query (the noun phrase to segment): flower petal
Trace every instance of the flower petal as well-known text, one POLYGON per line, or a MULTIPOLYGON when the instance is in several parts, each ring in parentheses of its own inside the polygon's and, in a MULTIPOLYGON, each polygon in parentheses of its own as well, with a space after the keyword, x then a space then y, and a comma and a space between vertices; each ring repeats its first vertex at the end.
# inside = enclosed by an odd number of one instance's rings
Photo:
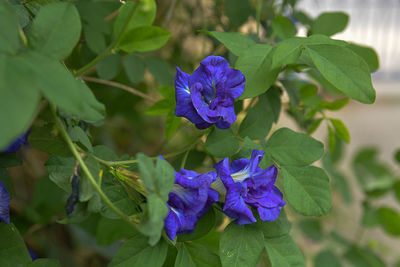
POLYGON ((1 180, 0 181, 0 221, 2 221, 8 224, 10 223, 9 212, 10 196, 6 188, 1 180))
POLYGON ((203 98, 202 93, 204 89, 201 83, 194 83, 190 88, 190 92, 192 102, 195 109, 196 110, 198 115, 206 122, 210 123, 214 123, 218 121, 219 117, 210 117, 209 114, 210 110, 209 106, 205 101, 203 98))
POLYGON ((182 233, 189 233, 193 231, 198 220, 195 216, 186 216, 182 213, 175 209, 170 207, 170 210, 167 216, 164 220, 164 228, 168 237, 172 240, 174 241, 176 236, 182 233))
POLYGON ((215 88, 223 86, 226 80, 226 76, 225 74, 229 69, 229 64, 223 57, 215 56, 209 56, 201 62, 199 67, 194 71, 192 76, 190 77, 189 82, 190 87, 196 83, 202 84, 204 90, 203 94, 205 101, 209 103, 215 96, 215 88))
POLYGON ((260 218, 264 221, 273 221, 279 217, 279 213, 282 207, 286 204, 283 200, 283 196, 277 187, 271 184, 267 186, 262 186, 256 189, 250 188, 246 198, 245 197, 245 202, 251 206, 258 209, 256 210, 259 212, 260 218))
POLYGON ((221 84, 220 82, 216 88, 216 96, 224 100, 222 101, 227 102, 228 105, 232 105, 234 100, 239 97, 241 96, 244 91, 245 85, 245 76, 238 70, 234 69, 230 69, 226 71, 225 72, 226 80, 225 84, 221 84))
POLYGON ((197 124, 205 121, 198 115, 196 110, 193 105, 190 93, 189 86, 188 82, 189 82, 190 75, 181 71, 177 66, 177 71, 175 79, 175 84, 176 94, 175 92, 176 104, 175 115, 179 117, 184 117, 191 121, 191 122, 197 124))
POLYGON ((256 222, 256 220, 250 208, 246 204, 241 196, 242 188, 242 183, 235 183, 227 188, 227 193, 225 199, 225 204, 222 210, 230 217, 237 220, 235 223, 239 225, 248 224, 256 222))
POLYGON ((256 174, 253 175, 251 180, 255 189, 262 185, 273 184, 274 184, 277 176, 278 171, 276 167, 273 165, 271 165, 271 166, 264 170, 256 171, 256 174))

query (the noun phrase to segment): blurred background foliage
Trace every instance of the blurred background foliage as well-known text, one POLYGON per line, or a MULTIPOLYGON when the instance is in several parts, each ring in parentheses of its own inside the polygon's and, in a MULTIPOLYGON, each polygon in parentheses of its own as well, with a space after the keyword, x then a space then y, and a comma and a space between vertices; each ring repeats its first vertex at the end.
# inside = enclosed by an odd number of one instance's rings
MULTIPOLYGON (((147 2, 139 14, 144 20, 154 20, 153 24, 167 30, 171 37, 162 49, 149 53, 114 53, 102 59, 96 67, 89 70, 84 76, 125 84, 149 95, 144 101, 133 93, 87 79, 96 98, 106 106, 107 115, 104 124, 89 128, 92 144, 103 144, 119 154, 110 157, 125 158, 138 152, 154 155, 173 152, 184 144, 190 143, 197 131, 189 124, 171 114, 171 109, 174 105, 173 80, 176 66, 189 73, 196 68, 201 60, 211 54, 224 56, 233 64, 237 58, 215 39, 205 34, 204 30, 229 32, 238 31, 254 37, 260 36, 270 43, 293 36, 300 30, 307 35, 319 33, 331 36, 344 30, 349 22, 349 16, 339 12, 313 17, 307 14, 307 8, 298 9, 296 0, 160 0, 147 2)), ((294 222, 292 229, 293 235, 309 266, 400 266, 400 243, 396 240, 400 235, 400 180, 399 176, 400 150, 394 156, 395 161, 389 162, 380 159, 379 147, 361 148, 347 156, 344 141, 349 141, 348 131, 341 123, 325 117, 311 121, 307 114, 326 109, 328 114, 348 103, 337 103, 333 106, 321 105, 323 99, 329 99, 337 92, 315 74, 311 73, 312 77, 321 84, 325 91, 293 84, 283 78, 279 86, 290 92, 291 86, 301 87, 301 94, 283 95, 282 108, 286 113, 277 124, 283 126, 287 120, 300 129, 311 134, 318 128, 322 121, 326 121, 329 131, 318 136, 326 141, 327 152, 321 163, 330 175, 334 190, 331 214, 321 218, 302 217, 286 209, 290 221, 294 222)), ((13 196, 11 204, 11 216, 29 248, 41 257, 52 257, 60 259, 63 266, 105 266, 121 245, 120 239, 127 239, 135 234, 125 222, 95 215, 84 215, 74 224, 62 224, 67 195, 49 179, 44 164, 48 159, 48 154, 34 148, 38 145, 43 151, 43 133, 36 127, 30 138, 31 147, 24 147, 22 167, 19 157, 1 155, 4 167, 8 167, 14 186, 7 185, 13 196)), ((69 58, 65 62, 68 68, 76 70, 88 63, 106 48, 111 41, 118 9, 121 4, 116 1, 101 1, 81 0, 74 2, 82 19, 83 33, 78 44, 69 58)), ((42 5, 57 0, 11 0, 24 30, 29 30, 32 18, 42 5)), ((209 169, 214 164, 205 152, 194 149, 188 155, 186 165, 188 169, 209 169)), ((49 112, 44 110, 34 124, 38 127, 48 120, 49 112)), ((378 60, 372 55, 368 63, 372 72, 378 68, 378 60)), ((220 236, 218 232, 213 232, 196 242, 201 243, 220 236)), ((174 157, 172 164, 178 168, 184 156, 174 157)), ((239 111, 250 104, 245 101, 240 101, 236 104, 239 111)), ((46 168, 57 168, 57 161, 51 166, 48 161, 46 168)), ((57 169, 61 173, 72 173, 67 170, 57 169)))

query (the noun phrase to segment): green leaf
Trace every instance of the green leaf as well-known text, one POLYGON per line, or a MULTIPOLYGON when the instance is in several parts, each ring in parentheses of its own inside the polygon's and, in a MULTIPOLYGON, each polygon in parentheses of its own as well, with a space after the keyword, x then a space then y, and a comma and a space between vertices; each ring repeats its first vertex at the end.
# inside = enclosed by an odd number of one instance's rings
POLYGON ((31 260, 27 249, 22 238, 19 233, 16 227, 12 224, 6 224, 2 222, 0 225, 0 266, 9 267, 22 266, 29 263, 31 260))
POLYGON ((247 50, 256 43, 251 39, 247 36, 236 32, 223 32, 211 31, 209 32, 207 31, 208 34, 215 38, 220 42, 226 46, 229 50, 230 51, 237 56, 241 56, 247 50))
POLYGON ((162 231, 164 226, 164 220, 168 214, 168 207, 166 206, 166 202, 154 193, 150 193, 147 197, 147 208, 145 211, 144 216, 139 225, 138 228, 141 233, 149 237, 149 245, 153 246, 160 240, 162 231))
POLYGON ((147 238, 139 233, 133 237, 122 245, 120 249, 110 263, 110 267, 116 266, 119 267, 153 267, 162 266, 166 258, 167 254, 168 246, 166 242, 162 240, 154 246, 149 246, 147 243, 147 238))
POLYGON ((79 13, 73 4, 69 3, 52 3, 44 6, 40 9, 33 22, 32 28, 29 32, 28 38, 29 44, 34 50, 58 60, 63 60, 69 55, 79 40, 81 32, 81 25, 79 13))
MULTIPOLYGON (((94 187, 88 177, 86 173, 82 171, 82 174, 80 178, 79 201, 83 202, 87 201, 92 198, 95 193, 96 192, 94 187)), ((88 156, 85 160, 85 164, 86 164, 92 176, 95 180, 97 183, 99 179, 100 168, 99 164, 96 159, 95 160, 92 156, 88 156)))
POLYGON ((205 215, 201 217, 197 223, 193 233, 184 233, 179 235, 178 238, 178 242, 189 241, 198 239, 204 236, 212 230, 215 225, 216 221, 216 215, 214 211, 214 209, 210 208, 210 209, 205 215))
POLYGON ((29 267, 61 267, 61 263, 56 259, 44 258, 40 258, 31 262, 26 266, 29 267))
POLYGON ((281 42, 275 46, 272 52, 272 64, 271 69, 278 68, 284 65, 297 63, 296 62, 302 54, 304 50, 304 45, 324 45, 329 44, 339 46, 345 46, 349 45, 344 41, 334 40, 324 35, 320 35, 316 34, 318 35, 313 35, 306 38, 302 37, 297 37, 289 38, 281 42))
MULTIPOLYGON (((19 48, 21 43, 19 37, 19 22, 18 17, 12 5, 7 1, 0 1, 0 28, 2 29, 0 32, 0 52, 7 53, 16 54, 19 48)), ((4 61, 0 57, 0 62, 4 61)), ((0 73, 4 73, 2 70, 0 73)))
POLYGON ((243 137, 247 136, 252 139, 261 139, 265 138, 268 134, 272 126, 273 122, 277 122, 280 112, 281 107, 280 94, 280 90, 275 87, 271 87, 266 93, 260 96, 257 104, 250 110, 241 124, 239 130, 239 135, 243 137))
POLYGON ((126 35, 128 30, 141 26, 146 25, 151 25, 155 19, 156 13, 156 4, 154 0, 141 0, 136 3, 128 2, 122 5, 118 13, 118 15, 114 24, 114 36, 117 36, 126 22, 128 18, 128 16, 135 4, 138 6, 134 12, 133 16, 129 20, 129 22, 124 35, 126 35))
POLYGON ((13 7, 18 17, 19 23, 21 27, 22 28, 26 27, 30 22, 29 13, 25 7, 21 5, 13 5, 13 7))
POLYGON ((266 221, 258 220, 256 224, 257 227, 262 231, 265 238, 273 238, 283 236, 289 234, 291 228, 291 224, 288 220, 285 212, 282 210, 280 213, 279 218, 274 221, 266 221))
POLYGON ((329 152, 332 153, 333 153, 334 150, 336 145, 336 137, 334 132, 332 128, 328 125, 328 137, 329 152))
POLYGON ((167 62, 161 58, 153 57, 149 58, 146 58, 145 61, 146 66, 155 79, 161 84, 171 86, 173 86, 174 80, 174 78, 172 74, 169 66, 167 62))
MULTIPOLYGON (((138 211, 138 207, 128 195, 123 186, 118 185, 103 184, 102 188, 104 192, 114 205, 118 208, 124 213, 128 215, 136 214, 138 211)), ((108 205, 104 205, 101 209, 101 215, 107 218, 114 219, 120 219, 120 217, 111 210, 108 205)))
POLYGON ((276 35, 281 39, 286 39, 295 36, 296 32, 296 29, 292 22, 287 18, 281 15, 277 15, 271 22, 271 26, 276 35))
POLYGON ((231 129, 225 129, 223 130, 215 128, 208 136, 205 145, 206 150, 216 157, 221 158, 227 157, 231 156, 236 153, 239 148, 240 142, 234 135, 231 129))
POLYGON ((252 267, 256 266, 259 259, 263 250, 264 244, 264 240, 262 232, 258 228, 251 225, 237 225, 231 222, 224 230, 221 237, 220 244, 220 255, 222 266, 239 267, 245 267, 247 266, 252 267))
POLYGON ((284 86, 284 87, 287 92, 289 96, 291 108, 297 108, 300 102, 300 94, 299 90, 297 86, 293 81, 289 80, 281 80, 281 82, 284 86))
POLYGON ((161 86, 157 87, 157 89, 158 93, 163 97, 169 99, 174 99, 175 97, 175 88, 170 86, 161 86))
POLYGON ((47 161, 45 165, 47 172, 48 170, 50 180, 52 180, 55 184, 61 188, 66 192, 71 193, 71 184, 70 180, 74 172, 74 167, 76 162, 75 158, 71 157, 67 158, 54 155, 51 155, 47 161))
POLYGON ((249 98, 257 96, 263 93, 268 90, 270 86, 274 83, 279 73, 279 68, 271 68, 272 57, 271 50, 271 46, 263 44, 256 44, 251 47, 244 52, 236 61, 235 68, 239 69, 246 77, 246 86, 244 92, 240 98, 241 99, 249 98))
POLYGON ((332 102, 330 102, 324 101, 319 104, 319 107, 322 108, 330 110, 339 110, 345 106, 349 103, 349 98, 342 98, 344 99, 339 99, 332 102))
POLYGON ((59 214, 63 211, 65 203, 64 200, 64 192, 59 188, 51 181, 49 180, 47 176, 44 176, 39 179, 35 181, 34 191, 33 196, 29 203, 25 206, 24 211, 24 215, 31 221, 38 224, 42 225, 46 225, 50 223, 55 215, 59 214))
POLYGON ((363 213, 361 222, 364 227, 372 227, 379 226, 380 222, 380 218, 379 216, 378 209, 377 209, 373 207, 366 201, 364 201, 363 204, 363 213))
POLYGON ((101 217, 98 223, 97 227, 96 236, 97 242, 99 245, 106 246, 111 244, 117 241, 122 239, 126 239, 130 238, 134 236, 136 232, 132 225, 125 221, 120 219, 112 219, 101 217))
POLYGON ((309 136, 305 134, 295 132, 287 128, 282 128, 273 133, 273 134, 269 139, 266 146, 266 152, 271 154, 274 159, 278 161, 282 165, 286 165, 305 166, 310 164, 317 160, 322 156, 324 151, 322 143, 309 136))
POLYGON ((303 215, 310 216, 321 216, 327 214, 331 208, 331 190, 329 180, 329 178, 323 169, 312 166, 303 167, 285 166, 282 168, 284 179, 283 183, 285 195, 290 205, 298 212, 303 215))
POLYGON ((306 45, 305 50, 315 66, 325 79, 348 96, 363 103, 372 104, 375 100, 375 91, 372 85, 368 66, 362 58, 347 48, 339 46, 326 44, 328 45, 306 45))
POLYGON ((316 131, 323 120, 323 118, 319 118, 319 119, 314 120, 309 127, 308 131, 306 132, 310 135, 316 131))
MULTIPOLYGON (((7 125, 7 127, 2 127, 0 134, 0 150, 5 148, 15 139, 27 130, 35 114, 40 98, 39 89, 34 82, 35 78, 33 73, 28 67, 24 65, 21 57, 14 57, 3 54, 0 54, 0 105, 2 109, 8 111, 0 113, 0 125, 7 125)), ((0 50, 3 42, 0 38, 0 50)), ((4 16, 0 14, 0 22, 4 16)), ((6 40, 7 43, 12 40, 6 40)), ((3 29, 9 29, 4 27, 3 29)))
POLYGON ((311 240, 320 241, 323 239, 323 231, 322 226, 320 220, 309 218, 308 218, 301 220, 299 223, 299 227, 305 236, 311 240))
POLYGON ((149 115, 164 115, 170 113, 171 109, 174 109, 174 104, 173 102, 172 104, 170 99, 162 99, 146 109, 145 113, 149 115))
POLYGON ((389 207, 380 207, 378 210, 379 219, 382 226, 386 233, 387 233, 394 236, 400 236, 400 214, 395 210, 389 207))
POLYGON ((127 31, 124 35, 119 44, 119 48, 126 52, 130 53, 135 52, 147 52, 156 50, 160 48, 166 44, 170 37, 170 33, 162 28, 155 26, 140 26, 127 31))
POLYGON ((96 99, 96 98, 89 87, 84 83, 78 80, 77 83, 80 88, 81 95, 82 99, 84 99, 83 111, 78 115, 74 114, 77 118, 85 121, 89 123, 92 123, 100 121, 104 119, 105 115, 105 106, 96 99))
POLYGON ((266 239, 265 242, 265 247, 267 251, 270 262, 272 266, 292 267, 299 267, 306 266, 304 260, 302 253, 289 235, 285 235, 283 236, 274 238, 266 239))
POLYGON ((42 127, 34 127, 29 136, 28 140, 29 144, 38 149, 58 156, 67 157, 72 155, 67 145, 61 137, 54 131, 52 124, 48 124, 42 127))
POLYGON ((226 15, 229 19, 231 25, 235 27, 238 27, 247 21, 248 17, 252 14, 252 9, 250 4, 248 0, 227 0, 225 3, 225 8, 224 10, 226 15))
POLYGON ((359 45, 360 44, 349 43, 347 47, 364 59, 366 63, 367 63, 369 67, 369 71, 372 72, 376 71, 379 67, 379 59, 377 54, 373 48, 371 47, 359 45))
POLYGON ((174 184, 175 180, 175 173, 173 167, 166 161, 160 158, 157 158, 156 167, 154 165, 151 159, 142 153, 138 153, 137 157, 142 180, 147 189, 151 193, 155 193, 161 197, 165 202, 168 200, 168 195, 174 184))
POLYGON ((170 111, 167 115, 165 125, 166 138, 168 139, 172 137, 172 136, 178 129, 181 123, 182 118, 181 117, 177 117, 175 116, 175 112, 174 110, 170 110, 170 111))
POLYGON ((245 137, 244 140, 244 141, 240 149, 232 158, 232 159, 249 158, 250 158, 251 154, 254 149, 263 150, 263 146, 257 143, 252 141, 249 137, 245 137))
POLYGON ((178 247, 178 252, 175 263, 174 267, 200 267, 204 266, 217 267, 221 266, 221 263, 219 257, 204 246, 199 244, 193 243, 182 243, 182 245, 178 247))
POLYGON ((341 120, 337 119, 333 119, 331 118, 330 120, 335 130, 337 136, 341 139, 347 143, 351 142, 350 141, 350 134, 346 126, 341 120))
POLYGON ((345 13, 341 12, 325 12, 318 16, 314 21, 312 25, 311 30, 312 34, 323 34, 329 36, 331 36, 337 33, 341 32, 345 29, 347 25, 349 20, 349 16, 345 13))
POLYGON ((88 136, 82 128, 78 126, 73 126, 68 128, 68 134, 73 142, 78 142, 84 146, 87 150, 92 152, 93 150, 91 142, 88 136))
POLYGON ((354 245, 344 254, 344 258, 349 262, 355 267, 361 267, 359 266, 368 267, 384 267, 386 266, 384 262, 374 253, 370 250, 366 248, 358 247, 354 245))
POLYGON ((120 71, 121 63, 121 58, 119 54, 118 53, 116 54, 112 54, 105 57, 98 63, 96 67, 97 73, 101 79, 107 80, 111 80, 115 78, 119 72, 120 71))
POLYGON ((314 261, 314 267, 341 267, 342 265, 337 256, 332 253, 331 251, 326 250, 319 252, 314 261))
POLYGON ((48 100, 61 108, 73 114, 79 115, 83 110, 83 102, 80 88, 77 82, 70 72, 61 63, 36 53, 32 53, 25 56, 23 63, 25 65, 32 71, 35 77, 30 79, 31 83, 34 81, 48 100))
POLYGON ((83 30, 85 38, 88 48, 94 52, 94 53, 99 54, 103 52, 106 48, 107 46, 105 37, 103 32, 99 31, 98 30, 97 28, 90 25, 84 25, 83 30))
POLYGON ((134 84, 140 83, 139 82, 143 79, 145 71, 145 65, 144 61, 140 58, 136 56, 132 55, 128 55, 124 60, 124 64, 125 72, 130 82, 134 84))
POLYGON ((393 187, 394 192, 395 196, 396 197, 398 202, 400 203, 400 181, 399 181, 395 183, 393 187))

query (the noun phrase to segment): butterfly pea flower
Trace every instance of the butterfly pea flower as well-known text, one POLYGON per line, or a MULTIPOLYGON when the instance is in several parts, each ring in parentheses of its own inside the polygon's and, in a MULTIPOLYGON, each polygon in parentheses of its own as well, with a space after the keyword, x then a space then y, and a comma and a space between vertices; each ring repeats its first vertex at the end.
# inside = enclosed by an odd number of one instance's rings
POLYGON ((0 181, 0 221, 4 222, 8 224, 10 223, 9 212, 10 196, 6 188, 1 180, 0 181))
POLYGON ((274 184, 277 176, 277 169, 273 164, 264 170, 258 166, 266 152, 259 150, 252 150, 251 159, 244 158, 235 160, 230 163, 228 157, 217 163, 214 168, 217 170, 218 180, 215 184, 222 183, 226 190, 225 201, 223 209, 224 213, 236 220, 236 224, 240 225, 254 223, 256 220, 251 209, 252 208, 256 209, 261 220, 266 221, 274 221, 279 217, 280 211, 285 204, 282 194, 274 184))
POLYGON ((179 117, 184 117, 194 123, 198 129, 204 129, 209 127, 214 124, 221 129, 227 129, 236 119, 236 115, 234 111, 234 101, 243 93, 245 85, 245 76, 238 70, 233 69, 229 67, 229 63, 222 57, 216 56, 209 56, 201 62, 199 67, 190 75, 182 71, 177 66, 177 71, 175 79, 176 99, 176 106, 175 115, 179 117))
POLYGON ((181 173, 175 172, 175 183, 170 193, 167 203, 169 210, 168 214, 164 221, 164 227, 167 235, 171 240, 175 239, 176 235, 193 232, 198 221, 209 209, 214 202, 218 201, 219 196, 218 192, 210 188, 210 186, 216 179, 216 173, 212 171, 204 174, 200 174, 189 170, 181 169, 181 173))
POLYGON ((9 146, 0 151, 0 153, 13 153, 17 152, 22 145, 28 145, 28 141, 27 141, 30 131, 26 132, 28 133, 23 134, 15 139, 9 146))

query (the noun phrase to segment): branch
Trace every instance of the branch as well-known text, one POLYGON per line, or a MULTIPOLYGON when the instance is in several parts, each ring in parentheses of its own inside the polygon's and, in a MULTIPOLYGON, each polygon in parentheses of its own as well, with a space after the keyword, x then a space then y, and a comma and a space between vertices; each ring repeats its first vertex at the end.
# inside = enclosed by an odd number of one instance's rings
POLYGON ((117 207, 113 204, 107 196, 102 190, 100 185, 96 181, 89 170, 81 156, 77 150, 75 146, 65 129, 60 119, 56 113, 56 107, 50 104, 51 111, 55 121, 56 126, 60 132, 62 136, 66 142, 72 153, 79 163, 82 169, 88 178, 90 182, 106 205, 112 210, 119 216, 133 226, 136 227, 136 224, 125 214, 117 207))
POLYGON ((136 2, 128 15, 128 16, 125 22, 117 36, 111 44, 100 54, 90 62, 75 72, 75 77, 78 77, 82 75, 87 72, 87 71, 93 67, 106 56, 110 54, 120 41, 123 35, 123 34, 127 28, 131 19, 135 12, 138 6, 138 5, 136 2))
POLYGON ((112 81, 104 80, 98 78, 85 76, 80 77, 85 81, 102 84, 114 87, 119 88, 123 90, 127 91, 135 95, 143 98, 153 103, 154 103, 158 100, 156 100, 149 96, 131 87, 127 86, 123 84, 112 81))

